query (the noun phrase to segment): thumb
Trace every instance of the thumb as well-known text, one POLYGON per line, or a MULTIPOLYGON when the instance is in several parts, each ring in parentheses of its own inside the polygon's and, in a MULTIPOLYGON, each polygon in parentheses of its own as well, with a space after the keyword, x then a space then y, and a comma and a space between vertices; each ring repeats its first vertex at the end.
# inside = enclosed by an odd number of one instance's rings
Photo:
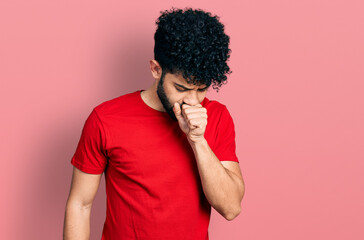
POLYGON ((178 121, 182 120, 180 119, 183 118, 181 109, 179 104, 176 102, 175 104, 174 102, 173 110, 178 121))

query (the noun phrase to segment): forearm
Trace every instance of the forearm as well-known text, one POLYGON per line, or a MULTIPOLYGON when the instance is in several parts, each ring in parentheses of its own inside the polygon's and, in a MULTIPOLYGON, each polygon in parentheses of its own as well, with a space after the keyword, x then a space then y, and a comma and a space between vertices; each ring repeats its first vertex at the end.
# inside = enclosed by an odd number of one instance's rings
POLYGON ((78 204, 68 202, 66 207, 64 223, 63 236, 63 240, 89 240, 90 236, 90 223, 91 207, 84 207, 78 204))
POLYGON ((235 174, 224 167, 209 146, 205 139, 195 143, 190 142, 196 158, 199 173, 204 193, 211 206, 227 219, 231 220, 239 214, 241 210, 241 203, 244 193, 242 192, 243 186, 240 180, 235 174))

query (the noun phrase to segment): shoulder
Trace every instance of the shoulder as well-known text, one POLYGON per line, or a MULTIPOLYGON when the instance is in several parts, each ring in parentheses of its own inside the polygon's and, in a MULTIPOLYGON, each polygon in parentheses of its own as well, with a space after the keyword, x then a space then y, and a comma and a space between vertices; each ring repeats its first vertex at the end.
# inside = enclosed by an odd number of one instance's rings
POLYGON ((133 105, 137 105, 137 94, 139 94, 139 89, 138 91, 130 92, 125 94, 105 101, 95 106, 93 110, 100 116, 106 117, 111 115, 120 114, 130 110, 131 109, 133 109, 133 105))
POLYGON ((216 100, 211 100, 206 97, 205 98, 202 104, 207 110, 207 111, 209 118, 212 117, 217 118, 221 118, 221 116, 226 114, 228 111, 226 105, 216 100))
POLYGON ((216 150, 217 144, 220 140, 224 134, 226 134, 232 130, 234 130, 233 121, 230 115, 226 105, 218 101, 214 100, 210 100, 205 98, 205 99, 201 105, 207 109, 207 113, 208 117, 207 120, 207 124, 205 133, 205 137, 208 142, 214 151, 216 150))
POLYGON ((215 100, 211 100, 207 99, 206 103, 205 101, 204 103, 207 110, 208 119, 208 123, 210 123, 210 127, 214 128, 229 127, 234 127, 234 121, 232 116, 226 105, 220 102, 215 100))

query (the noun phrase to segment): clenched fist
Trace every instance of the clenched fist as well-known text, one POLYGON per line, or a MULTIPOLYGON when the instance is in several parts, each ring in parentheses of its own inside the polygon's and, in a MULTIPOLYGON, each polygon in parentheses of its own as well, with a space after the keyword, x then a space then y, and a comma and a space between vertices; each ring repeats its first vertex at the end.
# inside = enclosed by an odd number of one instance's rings
POLYGON ((207 121, 207 110, 201 104, 193 105, 183 104, 181 108, 178 103, 175 103, 173 109, 173 110, 178 121, 181 129, 186 135, 189 141, 193 143, 197 142, 204 139, 204 134, 206 129, 207 121))

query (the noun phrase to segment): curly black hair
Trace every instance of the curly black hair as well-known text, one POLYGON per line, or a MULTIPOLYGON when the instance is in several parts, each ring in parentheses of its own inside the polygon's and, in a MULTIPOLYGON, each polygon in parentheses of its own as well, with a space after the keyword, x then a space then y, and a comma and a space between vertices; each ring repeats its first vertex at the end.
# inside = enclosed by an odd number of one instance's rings
POLYGON ((226 62, 230 58, 231 49, 229 49, 229 36, 224 33, 224 25, 220 22, 218 16, 212 16, 210 12, 206 12, 200 9, 185 8, 184 10, 173 8, 170 10, 161 11, 160 17, 156 20, 157 28, 154 37, 155 42, 154 51, 154 58, 162 66, 162 71, 174 74, 182 74, 188 83, 196 85, 206 84, 209 87, 212 83, 212 88, 218 92, 220 86, 228 81, 226 74, 232 73, 226 62))

